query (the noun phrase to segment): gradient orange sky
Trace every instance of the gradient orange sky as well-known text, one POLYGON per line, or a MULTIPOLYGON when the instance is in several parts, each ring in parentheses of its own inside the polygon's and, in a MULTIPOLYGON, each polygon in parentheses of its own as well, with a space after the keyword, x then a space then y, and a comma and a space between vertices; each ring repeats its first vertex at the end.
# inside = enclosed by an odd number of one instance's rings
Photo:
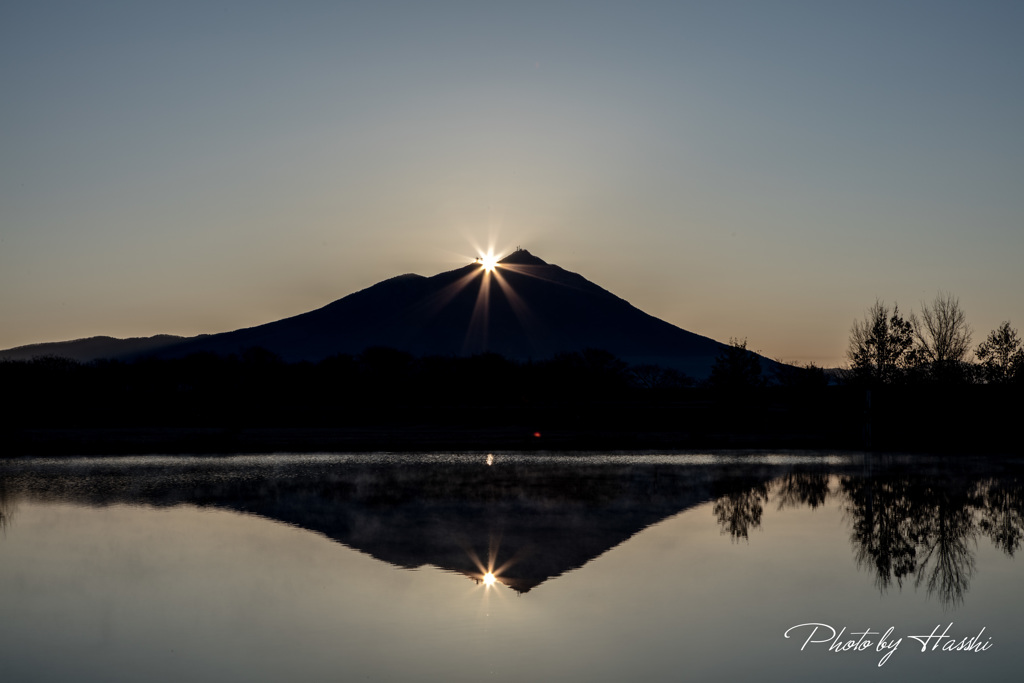
POLYGON ((1024 330, 1024 78, 1024 4, 1013 2, 863 2, 422 3, 348 2, 4 3, 0 16, 0 348, 89 336, 215 333, 299 314, 405 271, 429 275, 464 265, 490 240, 505 253, 517 245, 595 282, 657 317, 712 338, 747 337, 750 347, 774 358, 831 365, 842 362, 851 323, 877 298, 914 310, 942 289, 958 295, 979 342, 1004 319, 1024 330))

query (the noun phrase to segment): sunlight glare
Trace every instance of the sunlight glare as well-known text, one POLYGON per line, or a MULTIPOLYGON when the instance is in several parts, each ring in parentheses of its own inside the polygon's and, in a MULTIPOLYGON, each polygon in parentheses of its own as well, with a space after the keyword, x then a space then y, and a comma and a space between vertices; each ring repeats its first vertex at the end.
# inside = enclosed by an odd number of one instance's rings
POLYGON ((493 251, 489 251, 485 254, 482 254, 477 260, 485 271, 490 272, 494 271, 498 263, 498 257, 494 255, 493 251))
POLYGON ((496 578, 494 574, 488 571, 483 578, 483 582, 485 586, 493 586, 496 582, 496 578))

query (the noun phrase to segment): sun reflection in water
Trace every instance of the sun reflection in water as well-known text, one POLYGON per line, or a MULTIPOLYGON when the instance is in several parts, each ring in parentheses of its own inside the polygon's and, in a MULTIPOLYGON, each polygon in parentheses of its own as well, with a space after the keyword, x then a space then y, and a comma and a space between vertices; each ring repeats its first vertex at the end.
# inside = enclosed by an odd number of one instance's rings
POLYGON ((511 585, 503 578, 503 574, 515 563, 516 557, 509 558, 499 564, 498 558, 501 541, 501 534, 492 532, 489 539, 485 562, 469 543, 465 547, 468 558, 476 565, 477 572, 468 573, 468 576, 476 582, 477 586, 482 586, 488 593, 502 585, 507 586, 511 585))

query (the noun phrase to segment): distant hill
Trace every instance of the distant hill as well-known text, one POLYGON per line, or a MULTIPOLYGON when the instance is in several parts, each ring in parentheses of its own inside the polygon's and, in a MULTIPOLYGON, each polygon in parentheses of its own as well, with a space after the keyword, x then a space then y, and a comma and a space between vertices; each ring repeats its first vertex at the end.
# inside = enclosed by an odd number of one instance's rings
POLYGON ((102 358, 109 358, 138 355, 143 355, 185 341, 186 337, 170 335, 157 335, 148 337, 138 337, 122 339, 106 336, 97 336, 68 341, 32 344, 0 351, 0 360, 29 360, 41 357, 53 357, 66 358, 81 362, 86 362, 102 358))
MULTIPOLYGON (((198 352, 231 354, 261 346, 288 361, 317 361, 340 353, 357 354, 372 346, 392 347, 418 355, 462 356, 492 351, 514 360, 543 360, 560 353, 594 348, 605 350, 632 364, 653 364, 675 368, 697 378, 705 377, 724 344, 682 329, 647 314, 580 275, 544 261, 525 250, 518 250, 502 260, 492 273, 478 263, 429 277, 411 274, 396 276, 310 312, 250 328, 193 338, 153 337, 142 340, 118 340, 103 338, 21 347, 0 354, 4 358, 17 350, 24 359, 26 349, 83 360, 100 357, 132 358, 147 355, 177 357, 198 352)), ((768 372, 775 362, 763 359, 763 369, 768 372)))

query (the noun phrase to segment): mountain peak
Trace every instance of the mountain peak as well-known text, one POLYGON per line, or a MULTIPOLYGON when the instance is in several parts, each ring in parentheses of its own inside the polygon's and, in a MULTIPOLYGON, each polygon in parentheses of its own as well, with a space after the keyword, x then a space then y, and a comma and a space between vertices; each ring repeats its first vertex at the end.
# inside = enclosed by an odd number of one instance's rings
POLYGON ((510 254, 499 261, 499 263, 507 264, 530 265, 548 265, 545 261, 533 255, 528 251, 522 248, 518 248, 510 254))
POLYGON ((492 278, 483 277, 478 263, 429 277, 407 274, 385 280, 307 313, 249 328, 193 339, 152 339, 143 344, 109 341, 97 345, 84 342, 70 342, 67 348, 32 348, 32 355, 71 355, 74 350, 80 358, 182 357, 197 352, 236 354, 250 347, 262 347, 289 362, 305 361, 316 362, 340 354, 356 355, 371 347, 389 347, 420 356, 467 356, 491 351, 513 360, 540 360, 587 349, 602 349, 629 363, 667 366, 699 378, 707 375, 724 345, 652 317, 583 277, 540 259, 520 247, 500 260, 502 267, 492 278))

